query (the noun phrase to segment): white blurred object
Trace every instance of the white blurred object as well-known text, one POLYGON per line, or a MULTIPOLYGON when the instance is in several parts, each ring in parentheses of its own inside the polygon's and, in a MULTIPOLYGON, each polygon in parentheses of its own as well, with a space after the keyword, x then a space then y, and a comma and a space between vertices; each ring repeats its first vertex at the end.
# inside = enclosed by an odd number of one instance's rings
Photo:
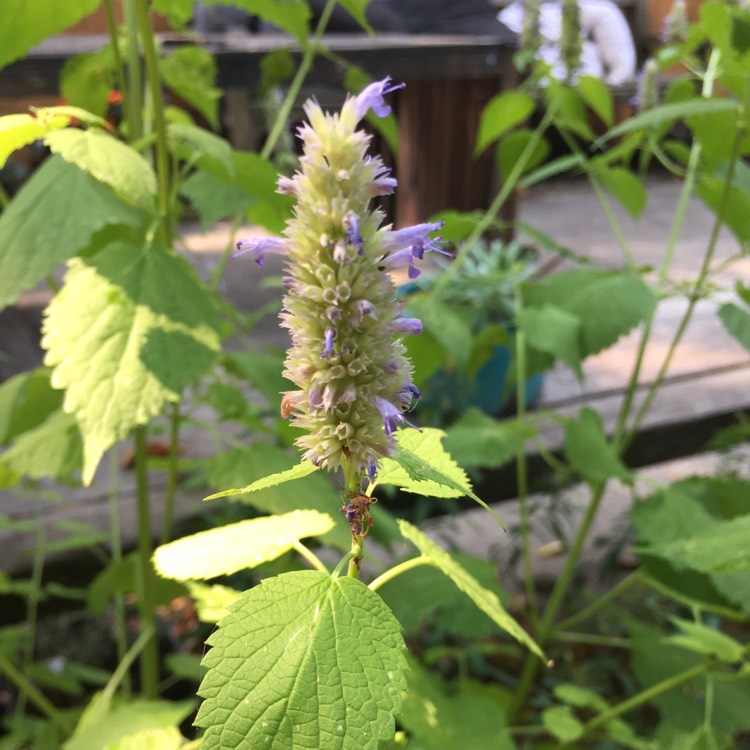
MULTIPOLYGON (((581 32, 583 37, 583 47, 578 75, 594 75, 609 85, 616 86, 633 81, 636 69, 636 54, 632 33, 625 17, 617 6, 608 0, 579 0, 581 32)), ((560 41, 562 25, 562 7, 559 1, 540 3, 540 31, 543 41, 540 51, 541 57, 552 66, 552 75, 560 80, 566 77, 565 65, 560 58, 560 41)), ((523 27, 524 5, 522 1, 516 0, 499 12, 498 19, 519 35, 523 27)))

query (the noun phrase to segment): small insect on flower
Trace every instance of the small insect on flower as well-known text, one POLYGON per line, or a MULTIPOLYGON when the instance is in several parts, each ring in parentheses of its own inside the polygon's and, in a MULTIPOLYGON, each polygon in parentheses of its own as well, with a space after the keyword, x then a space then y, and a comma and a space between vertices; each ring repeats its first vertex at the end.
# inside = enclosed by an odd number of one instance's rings
POLYGON ((346 518, 353 536, 356 539, 364 539, 372 528, 373 522, 369 509, 371 504, 377 503, 377 498, 368 496, 364 494, 352 493, 347 493, 344 498, 340 510, 346 518))

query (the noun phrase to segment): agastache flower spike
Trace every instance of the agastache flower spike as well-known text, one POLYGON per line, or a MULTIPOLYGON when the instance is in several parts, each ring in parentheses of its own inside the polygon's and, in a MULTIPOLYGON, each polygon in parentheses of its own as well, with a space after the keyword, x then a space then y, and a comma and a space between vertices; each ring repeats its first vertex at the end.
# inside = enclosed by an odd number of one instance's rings
POLYGON ((442 225, 435 223, 394 231, 383 223, 383 214, 369 205, 372 197, 392 191, 396 184, 381 160, 366 153, 371 138, 357 127, 369 109, 384 117, 390 110, 383 97, 400 87, 386 78, 367 87, 359 96, 347 100, 338 114, 325 114, 314 100, 304 104, 308 121, 298 131, 304 147, 297 174, 279 179, 279 191, 295 197, 297 204, 282 238, 242 240, 237 249, 253 253, 260 264, 268 252, 283 253, 286 259, 284 308, 281 315, 282 325, 290 331, 292 343, 287 353, 284 374, 298 389, 284 394, 283 413, 306 432, 296 440, 306 459, 332 471, 344 466, 349 488, 367 476, 374 477, 381 459, 394 453, 393 431, 408 423, 405 417, 420 393, 412 383, 411 365, 406 356, 401 336, 421 332, 421 321, 405 317, 388 270, 406 264, 412 276, 418 273, 416 263, 429 251, 445 252, 431 234, 442 225))

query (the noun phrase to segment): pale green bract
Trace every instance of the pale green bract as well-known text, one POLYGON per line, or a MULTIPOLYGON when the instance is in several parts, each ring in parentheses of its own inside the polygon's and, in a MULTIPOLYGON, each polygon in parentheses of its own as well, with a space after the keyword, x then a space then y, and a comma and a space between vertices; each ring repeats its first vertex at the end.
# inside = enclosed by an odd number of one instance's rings
POLYGON ((381 741, 392 739, 395 729, 394 714, 399 711, 406 682, 403 672, 406 664, 400 626, 379 596, 351 577, 331 577, 319 571, 302 571, 279 575, 244 593, 207 641, 211 647, 202 664, 209 670, 198 692, 204 698, 195 723, 205 729, 204 750, 377 750, 381 741))
POLYGON ((184 537, 157 548, 153 557, 155 568, 162 576, 179 580, 205 580, 251 568, 277 558, 292 548, 299 539, 322 535, 335 525, 331 517, 313 510, 298 510, 287 514, 252 519, 214 528, 184 537))

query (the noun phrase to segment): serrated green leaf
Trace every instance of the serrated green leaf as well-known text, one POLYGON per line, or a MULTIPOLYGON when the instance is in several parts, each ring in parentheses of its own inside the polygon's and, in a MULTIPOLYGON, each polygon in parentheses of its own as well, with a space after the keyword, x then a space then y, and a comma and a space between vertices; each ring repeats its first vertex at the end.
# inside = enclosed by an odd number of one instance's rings
POLYGON ((70 481, 81 470, 83 454, 81 436, 75 417, 58 410, 50 415, 43 423, 20 435, 2 456, 2 463, 17 474, 35 479, 50 478, 65 482, 70 481))
POLYGON ((219 349, 218 318, 213 298, 186 262, 157 245, 145 248, 123 241, 114 243, 92 257, 72 260, 62 289, 47 308, 43 328, 43 346, 47 349, 46 364, 54 368, 52 384, 66 390, 64 409, 76 415, 84 440, 83 482, 88 485, 104 451, 128 435, 131 429, 158 414, 166 402, 177 400, 182 390, 203 373, 219 349))
POLYGON ((81 731, 77 730, 63 746, 63 750, 100 750, 119 747, 119 743, 139 734, 153 730, 165 729, 178 726, 193 709, 194 701, 171 702, 163 701, 135 700, 129 703, 118 705, 103 714, 97 721, 87 724, 81 731))
POLYGON ((627 482, 631 481, 631 473, 622 463, 611 445, 607 441, 599 414, 588 407, 581 410, 576 420, 572 420, 566 425, 564 448, 565 454, 573 469, 589 482, 602 482, 612 477, 627 482))
POLYGON ((241 189, 217 178, 212 174, 203 170, 196 170, 181 184, 180 193, 189 200, 199 215, 202 229, 205 231, 214 225, 219 220, 228 218, 246 211, 253 202, 252 198, 241 189))
POLYGON ((194 600, 195 606, 201 621, 208 623, 216 623, 227 614, 230 606, 240 598, 241 592, 226 586, 216 584, 210 585, 189 580, 186 584, 190 595, 194 600))
POLYGON ((24 291, 34 286, 57 266, 87 246, 96 232, 110 225, 142 226, 146 215, 117 198, 112 191, 75 166, 67 163, 60 156, 52 156, 40 167, 0 216, 0 309, 13 301, 24 291), (49 233, 54 226, 54 236, 49 233))
POLYGON ((205 729, 203 747, 207 750, 321 750, 375 750, 380 742, 391 739, 395 730, 394 713, 398 713, 402 701, 401 692, 406 686, 404 648, 399 625, 380 598, 359 581, 349 577, 334 578, 317 571, 301 571, 265 579, 262 584, 244 593, 207 641, 212 647, 202 662, 208 670, 198 693, 204 698, 195 723, 205 729))
POLYGON ((543 660, 543 652, 531 637, 505 609, 496 594, 485 588, 458 563, 451 555, 436 544, 418 529, 407 521, 400 519, 398 523, 404 537, 415 545, 420 552, 434 563, 436 567, 452 580, 460 590, 467 594, 471 600, 501 628, 543 660))
POLYGON ((528 346, 559 359, 571 368, 578 378, 582 380, 580 341, 581 321, 575 316, 559 308, 549 305, 525 307, 517 316, 517 325, 525 333, 528 346))
POLYGON ((608 86, 599 78, 586 75, 579 78, 577 84, 578 91, 585 102, 597 116, 601 119, 605 126, 611 127, 614 120, 614 103, 612 93, 608 86))
MULTIPOLYGON (((29 114, 15 114, 0 117, 0 170, 4 165, 12 152, 41 138, 48 132, 49 126, 39 119, 29 114)), ((68 122, 68 118, 62 118, 61 126, 68 122)))
POLYGON ((741 308, 733 303, 726 303, 721 305, 718 311, 718 316, 727 331, 731 335, 745 348, 750 352, 750 313, 747 309, 741 308))
POLYGON ((98 5, 98 0, 67 0, 62 4, 57 0, 3 0, 3 22, 0 26, 0 69, 17 59, 23 57, 30 48, 50 36, 64 30, 93 11, 98 5))
POLYGON ((443 444, 451 456, 463 467, 481 466, 488 468, 498 468, 506 464, 514 458, 525 440, 532 438, 536 433, 536 429, 528 423, 511 420, 498 420, 477 409, 469 409, 453 424, 448 428, 443 444))
POLYGON ((524 286, 524 293, 527 305, 541 307, 549 304, 577 318, 581 323, 581 356, 586 357, 610 346, 651 314, 656 305, 656 299, 652 291, 641 279, 627 271, 608 271, 590 268, 585 268, 550 275, 539 281, 524 286))
POLYGON ((62 403, 62 394, 51 387, 49 370, 41 367, 10 378, 0 385, 0 445, 6 444, 21 434, 42 424, 62 403))
POLYGON ((134 205, 148 212, 154 210, 154 201, 157 190, 156 177, 153 169, 143 156, 126 144, 99 130, 92 129, 82 130, 74 128, 63 129, 46 134, 45 142, 52 151, 89 174, 97 180, 111 187, 118 195, 134 205))
POLYGON ((220 168, 226 169, 229 174, 233 174, 234 170, 232 147, 227 140, 193 124, 181 122, 170 122, 167 129, 168 137, 168 144, 173 154, 178 158, 195 165, 208 168, 214 163, 220 168))
POLYGON ((577 740, 583 735, 584 727, 582 723, 578 720, 567 706, 554 706, 543 710, 541 717, 543 726, 555 737, 562 742, 568 743, 577 740))
POLYGON ((628 212, 634 219, 641 214, 647 203, 647 193, 641 181, 630 171, 621 167, 609 167, 605 169, 598 168, 594 171, 595 176, 609 192, 628 212))
POLYGON ((226 497, 244 494, 264 489, 305 477, 319 470, 319 468, 310 462, 304 461, 292 468, 263 477, 242 488, 225 490, 211 495, 204 498, 205 501, 226 497))
POLYGON ((298 510, 287 514, 247 520, 202 531, 158 547, 155 551, 153 559, 156 570, 164 577, 179 580, 206 580, 248 569, 277 558, 292 548, 296 542, 303 538, 322 535, 331 529, 335 523, 331 517, 312 510, 298 510))
POLYGON ((158 61, 159 72, 166 85, 170 89, 205 118, 213 130, 219 129, 219 119, 218 106, 222 91, 214 86, 217 74, 217 64, 211 53, 195 45, 183 45, 158 61))
POLYGON ((673 624, 682 631, 682 633, 664 638, 663 642, 678 646, 695 652, 714 656, 718 659, 731 664, 742 660, 745 650, 742 644, 729 636, 717 630, 699 622, 694 622, 675 617, 669 617, 673 624))
POLYGON ((491 144, 509 130, 525 121, 533 111, 535 105, 533 99, 525 93, 514 91, 508 91, 494 97, 485 107, 480 118, 477 135, 477 139, 474 152, 475 156, 481 153, 491 144))

